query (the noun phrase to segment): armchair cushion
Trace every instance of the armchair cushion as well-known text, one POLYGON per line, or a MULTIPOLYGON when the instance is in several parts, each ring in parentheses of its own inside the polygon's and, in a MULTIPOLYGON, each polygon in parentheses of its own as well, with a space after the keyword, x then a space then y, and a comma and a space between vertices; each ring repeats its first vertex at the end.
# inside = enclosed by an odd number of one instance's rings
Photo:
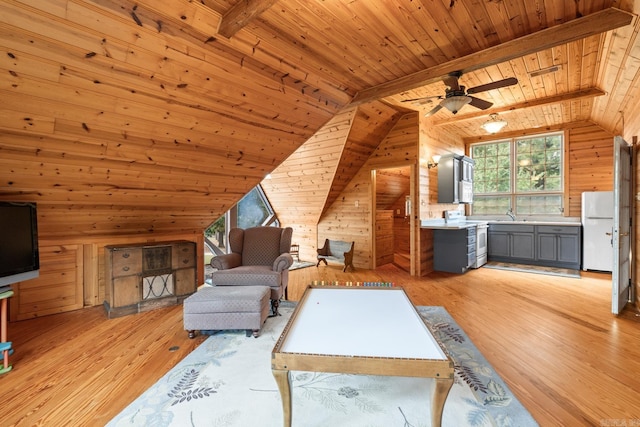
POLYGON ((224 270, 215 272, 215 286, 247 285, 254 286, 268 286, 274 288, 278 288, 281 284, 281 273, 276 271, 272 270, 270 266, 241 266, 228 270, 224 270))

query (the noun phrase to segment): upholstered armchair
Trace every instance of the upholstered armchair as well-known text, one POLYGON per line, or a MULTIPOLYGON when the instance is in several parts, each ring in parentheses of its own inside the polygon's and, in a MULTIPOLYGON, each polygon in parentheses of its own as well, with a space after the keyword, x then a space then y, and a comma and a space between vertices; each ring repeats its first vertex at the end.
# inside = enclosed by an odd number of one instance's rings
POLYGON ((293 259, 289 252, 291 244, 292 228, 284 228, 259 226, 245 229, 235 228, 230 230, 228 238, 231 253, 214 257, 209 264, 216 270, 211 275, 211 283, 215 286, 269 286, 271 293, 270 297, 273 316, 277 315, 279 302, 282 297, 287 298, 288 270, 293 263, 293 259))

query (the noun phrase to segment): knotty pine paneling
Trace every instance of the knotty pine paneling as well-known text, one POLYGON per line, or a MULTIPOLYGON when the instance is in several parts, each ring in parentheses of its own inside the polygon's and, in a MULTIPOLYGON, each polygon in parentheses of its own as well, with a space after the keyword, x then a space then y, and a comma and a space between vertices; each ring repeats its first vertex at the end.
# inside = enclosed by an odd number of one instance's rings
POLYGON ((565 190, 568 194, 568 205, 564 216, 581 217, 581 197, 583 191, 613 191, 613 135, 596 125, 586 123, 582 126, 573 126, 566 131, 568 148, 568 169, 565 174, 569 181, 565 185, 565 190))
POLYGON ((71 236, 200 232, 249 191, 348 102, 349 97, 328 81, 306 81, 301 67, 284 64, 255 46, 242 45, 221 39, 210 39, 221 15, 200 4, 166 4, 102 0, 98 2, 80 1, 66 2, 3 2, 0 6, 0 72, 7 77, 0 80, 0 95, 4 101, 0 118, 0 159, 1 200, 37 201, 43 216, 39 226, 43 238, 67 238, 71 236), (132 17, 133 7, 141 26, 132 17))
POLYGON ((376 210, 375 225, 375 256, 376 260, 375 265, 377 267, 393 262, 394 256, 394 243, 395 239, 394 234, 394 227, 393 210, 376 210))
POLYGON ((395 167, 416 165, 418 158, 418 114, 414 113, 404 114, 370 156, 354 177, 336 200, 323 215, 318 225, 318 241, 323 243, 325 238, 350 241, 355 241, 354 266, 364 268, 372 268, 373 244, 371 240, 374 216, 372 179, 371 170, 395 167))
POLYGON ((293 228, 292 241, 300 245, 300 259, 305 260, 316 260, 318 245, 317 224, 324 207, 343 153, 343 149, 353 124, 355 108, 338 114, 271 173, 268 179, 263 180, 261 184, 282 225, 293 228))
POLYGON ((316 260, 318 244, 322 245, 325 239, 317 234, 318 223, 324 211, 331 206, 385 136, 400 116, 397 111, 380 102, 374 102, 369 104, 364 104, 355 109, 346 110, 337 115, 272 172, 269 179, 265 179, 262 184, 266 194, 284 226, 290 226, 294 229, 293 240, 300 245, 301 259, 316 260))
MULTIPOLYGON (((420 144, 419 148, 420 156, 418 172, 419 176, 418 188, 419 196, 418 216, 420 220, 429 220, 443 218, 445 210, 464 209, 464 205, 438 203, 438 167, 429 169, 428 165, 434 155, 444 155, 452 153, 465 154, 465 144, 461 138, 438 127, 431 126, 429 120, 421 117, 420 124, 420 144)), ((420 230, 418 237, 418 254, 415 254, 417 268, 415 274, 422 277, 433 271, 433 234, 431 230, 420 230)))
POLYGON ((82 280, 83 262, 83 250, 82 245, 73 244, 65 245, 55 245, 39 244, 40 262, 40 274, 38 278, 13 284, 14 297, 9 300, 10 321, 15 321, 83 308, 83 284, 82 280))
MULTIPOLYGON (((198 253, 203 254, 204 236, 200 234, 185 233, 185 234, 143 236, 106 236, 89 238, 49 239, 39 239, 40 259, 40 277, 14 285, 15 296, 10 299, 10 319, 14 321, 79 309, 85 307, 102 305, 105 297, 104 268, 104 246, 114 244, 157 242, 176 240, 187 240, 196 242, 198 253)), ((198 256, 197 276, 199 283, 204 283, 204 263, 203 256, 198 256)), ((40 221, 40 206, 38 213, 40 221)))

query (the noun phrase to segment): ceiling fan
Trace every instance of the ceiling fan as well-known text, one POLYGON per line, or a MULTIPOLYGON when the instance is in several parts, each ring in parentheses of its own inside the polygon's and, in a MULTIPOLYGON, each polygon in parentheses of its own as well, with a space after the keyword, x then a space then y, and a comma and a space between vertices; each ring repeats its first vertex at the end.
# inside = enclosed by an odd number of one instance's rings
POLYGON ((448 109, 455 115, 464 105, 469 104, 480 109, 485 110, 491 107, 493 103, 470 95, 482 92, 514 85, 518 83, 517 79, 512 77, 467 89, 459 84, 458 80, 462 74, 460 71, 451 73, 442 80, 447 87, 444 95, 433 96, 404 100, 401 102, 412 102, 425 103, 434 98, 442 100, 439 104, 424 115, 428 117, 434 114, 444 107, 448 109))

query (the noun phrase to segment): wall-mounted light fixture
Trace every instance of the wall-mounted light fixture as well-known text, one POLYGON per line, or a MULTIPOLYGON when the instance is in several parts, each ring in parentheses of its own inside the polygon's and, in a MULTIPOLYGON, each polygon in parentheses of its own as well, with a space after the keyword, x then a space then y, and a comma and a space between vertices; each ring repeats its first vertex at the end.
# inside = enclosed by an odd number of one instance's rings
POLYGON ((427 163, 428 170, 429 169, 431 169, 437 167, 440 159, 442 157, 439 155, 433 155, 432 158, 432 160, 427 163))
POLYGON ((505 120, 498 118, 498 114, 494 113, 490 115, 490 119, 486 122, 481 125, 482 128, 489 133, 493 134, 498 132, 508 124, 505 120))

